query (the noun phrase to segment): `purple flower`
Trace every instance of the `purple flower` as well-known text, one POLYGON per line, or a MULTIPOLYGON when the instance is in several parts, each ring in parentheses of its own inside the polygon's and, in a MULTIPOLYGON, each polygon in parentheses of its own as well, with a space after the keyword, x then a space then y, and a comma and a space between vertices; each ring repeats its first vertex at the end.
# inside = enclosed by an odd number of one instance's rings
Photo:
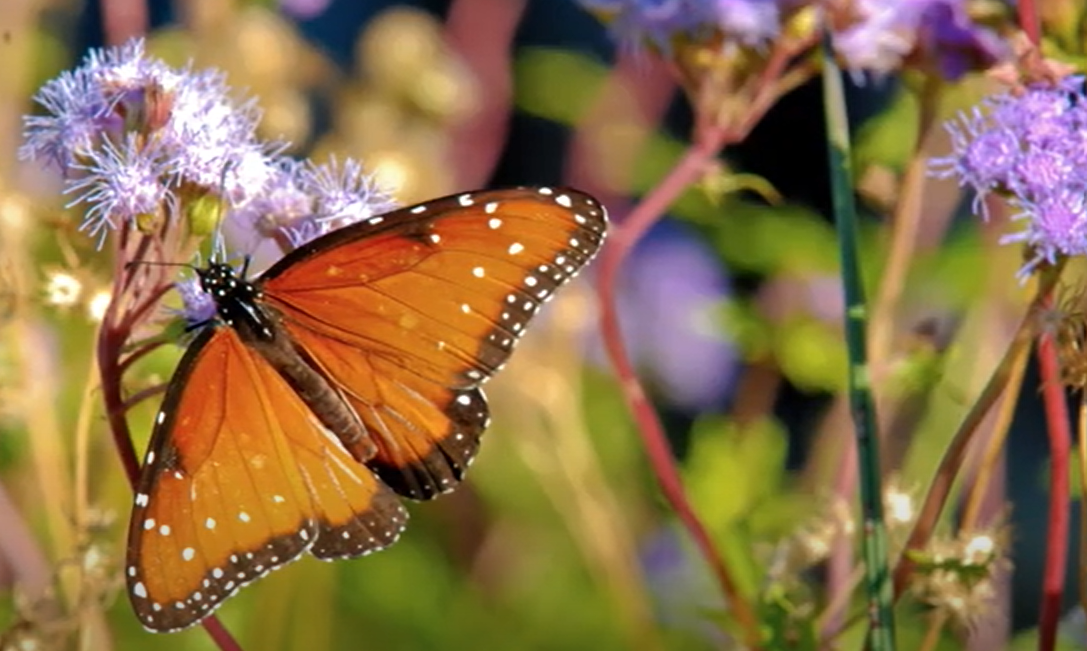
POLYGON ((212 296, 204 291, 198 278, 189 278, 178 282, 174 286, 182 300, 182 308, 178 312, 190 326, 201 325, 213 320, 217 314, 217 306, 212 296))
POLYGON ((671 41, 674 36, 692 33, 702 25, 708 17, 705 13, 692 13, 689 0, 581 0, 581 4, 591 11, 602 13, 611 17, 611 30, 616 40, 625 47, 636 48, 646 43, 651 44, 661 50, 669 51, 671 41))
POLYGON ((315 18, 325 12, 330 5, 332 0, 280 0, 279 4, 282 10, 286 13, 303 20, 315 18))
POLYGON ((923 60, 935 63, 941 75, 949 81, 957 80, 970 71, 986 70, 1010 54, 1009 46, 994 32, 974 24, 967 11, 965 2, 952 0, 930 0, 923 5, 918 26, 916 50, 923 60))
POLYGON ((348 159, 341 164, 335 159, 323 165, 281 157, 273 160, 272 171, 251 201, 235 205, 225 226, 225 236, 230 249, 244 252, 253 259, 251 269, 260 270, 268 266, 284 253, 339 228, 384 214, 396 208, 398 204, 365 171, 358 160, 348 159))
POLYGON ((777 0, 580 0, 581 4, 591 11, 608 16, 615 39, 627 47, 637 47, 647 43, 665 52, 669 51, 674 38, 682 38, 694 41, 704 41, 718 34, 748 45, 758 45, 776 36, 781 28, 777 0))
POLYGON ((720 408, 731 389, 737 366, 736 353, 726 337, 720 316, 728 293, 728 284, 717 257, 698 240, 674 224, 658 225, 637 247, 628 262, 625 280, 619 289, 618 307, 621 327, 633 362, 645 371, 651 384, 675 407, 692 411, 720 408))
POLYGON ((717 622, 719 616, 727 610, 727 606, 712 578, 712 572, 703 558, 689 541, 685 531, 677 525, 668 525, 658 529, 645 541, 641 553, 641 562, 658 621, 669 629, 685 632, 712 644, 712 648, 719 648, 726 645, 728 640, 717 622))
POLYGON ((715 18, 714 24, 724 34, 749 45, 757 45, 770 40, 777 36, 780 30, 780 18, 777 0, 712 0, 710 10, 715 18))
POLYGON ((394 209, 397 205, 390 195, 377 186, 373 178, 365 174, 360 163, 349 158, 341 166, 335 158, 328 163, 321 165, 307 165, 301 172, 301 186, 315 199, 313 212, 307 220, 313 224, 309 229, 317 232, 313 235, 302 234, 297 223, 293 225, 294 240, 299 244, 347 225, 370 219, 394 209))
POLYGON ((227 197, 245 197, 247 192, 262 185, 259 170, 265 166, 264 146, 254 138, 258 114, 252 103, 237 105, 232 99, 222 74, 216 71, 174 70, 161 61, 146 56, 143 41, 134 41, 122 47, 90 52, 80 68, 46 84, 35 97, 47 113, 25 119, 26 140, 19 153, 23 159, 43 159, 65 171, 66 192, 77 193, 78 200, 89 205, 83 228, 100 235, 126 221, 177 206, 176 190, 184 183, 212 191, 221 189, 227 197))
POLYGON ((943 76, 951 80, 957 79, 970 70, 986 69, 1008 54, 1008 48, 994 33, 973 23, 966 10, 965 0, 856 0, 850 7, 851 21, 834 35, 835 48, 851 70, 885 75, 900 69, 908 58, 914 58, 937 68, 943 76))
POLYGON ((107 140, 94 155, 86 156, 87 164, 72 163, 71 168, 82 171, 83 175, 69 179, 65 192, 78 195, 70 204, 83 203, 90 206, 79 229, 100 240, 111 230, 117 227, 116 219, 155 216, 163 212, 167 199, 172 197, 171 180, 173 176, 172 161, 159 155, 155 145, 142 145, 132 134, 118 146, 107 140))
POLYGON ((1087 105, 1081 77, 1068 77, 1057 86, 1034 85, 1015 93, 1006 93, 986 99, 981 106, 947 124, 954 150, 951 155, 931 161, 933 173, 940 177, 958 177, 961 184, 972 188, 980 199, 993 192, 1009 195, 1013 204, 1022 210, 1015 218, 1024 224, 1023 231, 1005 238, 1004 242, 1025 242, 1034 249, 1034 257, 1021 272, 1025 274, 1042 261, 1054 261, 1058 255, 1087 255, 1087 217, 1083 200, 1087 192, 1087 105))
MULTIPOLYGON (((26 138, 20 156, 58 166, 64 173, 65 192, 76 197, 71 203, 86 206, 81 229, 101 239, 124 223, 134 223, 141 228, 164 223, 168 228, 193 206, 185 203, 211 196, 222 209, 221 229, 214 253, 222 259, 243 255, 251 272, 259 270, 306 241, 351 223, 373 218, 395 207, 391 197, 378 188, 357 161, 316 165, 283 157, 283 145, 259 141, 255 132, 260 115, 253 101, 236 102, 222 72, 214 70, 174 69, 146 55, 142 40, 121 47, 91 52, 79 68, 46 84, 35 97, 46 113, 25 119, 26 138)), ((196 323, 210 319, 213 303, 193 280, 180 285, 187 320, 196 323)))

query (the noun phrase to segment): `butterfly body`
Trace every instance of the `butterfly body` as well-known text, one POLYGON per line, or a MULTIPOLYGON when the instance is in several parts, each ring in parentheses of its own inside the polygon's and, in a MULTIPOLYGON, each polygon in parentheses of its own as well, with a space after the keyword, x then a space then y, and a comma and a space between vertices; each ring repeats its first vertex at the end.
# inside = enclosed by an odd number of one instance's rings
POLYGON ((456 486, 474 457, 490 414, 480 385, 500 369, 538 308, 591 259, 604 239, 605 210, 589 196, 570 189, 524 188, 452 196, 377 216, 326 235, 291 252, 256 279, 248 280, 227 265, 213 264, 197 271, 201 286, 214 301, 217 315, 192 341, 168 387, 153 430, 130 521, 126 575, 130 597, 140 622, 151 631, 174 631, 200 621, 240 587, 305 553, 327 560, 360 556, 393 544, 408 518, 398 496, 427 500, 456 486))
POLYGON ((257 284, 244 279, 244 269, 241 275, 229 265, 221 263, 211 263, 205 268, 196 270, 202 289, 214 300, 218 317, 223 324, 237 329, 241 333, 249 333, 250 339, 273 340, 275 333, 275 328, 271 318, 258 304, 263 295, 257 284))

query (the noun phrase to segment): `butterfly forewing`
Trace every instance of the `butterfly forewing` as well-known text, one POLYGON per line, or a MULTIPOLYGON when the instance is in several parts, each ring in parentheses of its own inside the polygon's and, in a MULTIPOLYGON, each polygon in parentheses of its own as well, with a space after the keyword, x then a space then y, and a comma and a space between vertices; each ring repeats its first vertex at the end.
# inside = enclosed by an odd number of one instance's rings
POLYGON ((602 243, 606 226, 605 210, 591 197, 573 190, 540 188, 462 194, 397 211, 329 235, 285 257, 262 277, 266 300, 283 316, 284 324, 297 344, 356 408, 377 448, 377 455, 362 459, 396 492, 417 499, 428 499, 455 486, 478 448, 479 438, 488 421, 487 405, 478 386, 503 365, 537 309, 590 260, 602 243))
POLYGON ((200 334, 183 359, 165 399, 145 461, 129 531, 127 578, 130 596, 140 621, 152 631, 183 629, 206 616, 239 587, 292 560, 314 545, 330 556, 358 555, 392 543, 407 518, 394 495, 346 452, 335 437, 324 429, 289 385, 229 327, 212 327, 200 334))

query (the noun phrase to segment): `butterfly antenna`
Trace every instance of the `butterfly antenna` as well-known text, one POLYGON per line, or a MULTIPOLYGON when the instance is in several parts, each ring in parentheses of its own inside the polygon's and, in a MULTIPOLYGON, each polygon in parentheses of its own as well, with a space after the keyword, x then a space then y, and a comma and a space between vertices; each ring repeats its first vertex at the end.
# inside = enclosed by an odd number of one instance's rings
POLYGON ((226 262, 226 251, 225 240, 223 236, 223 227, 225 219, 224 209, 224 205, 228 200, 225 190, 227 173, 231 171, 233 164, 229 162, 224 165, 220 175, 219 188, 219 196, 220 200, 217 205, 218 214, 215 221, 216 225, 214 229, 209 257, 211 261, 226 262))
POLYGON ((192 264, 185 263, 154 261, 138 260, 127 261, 125 265, 126 271, 140 265, 167 267, 180 267, 192 270, 196 270, 197 267, 192 264))

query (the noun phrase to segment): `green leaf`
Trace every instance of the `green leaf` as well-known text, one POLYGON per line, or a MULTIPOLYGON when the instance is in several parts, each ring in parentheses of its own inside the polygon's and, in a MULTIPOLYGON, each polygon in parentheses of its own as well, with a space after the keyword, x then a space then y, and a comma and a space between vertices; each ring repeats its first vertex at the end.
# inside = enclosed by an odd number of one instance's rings
POLYGON ((783 429, 771 420, 760 420, 742 427, 721 418, 713 417, 701 420, 693 427, 691 447, 685 472, 687 486, 694 506, 713 531, 721 532, 745 517, 765 499, 781 486, 787 442, 783 429))

